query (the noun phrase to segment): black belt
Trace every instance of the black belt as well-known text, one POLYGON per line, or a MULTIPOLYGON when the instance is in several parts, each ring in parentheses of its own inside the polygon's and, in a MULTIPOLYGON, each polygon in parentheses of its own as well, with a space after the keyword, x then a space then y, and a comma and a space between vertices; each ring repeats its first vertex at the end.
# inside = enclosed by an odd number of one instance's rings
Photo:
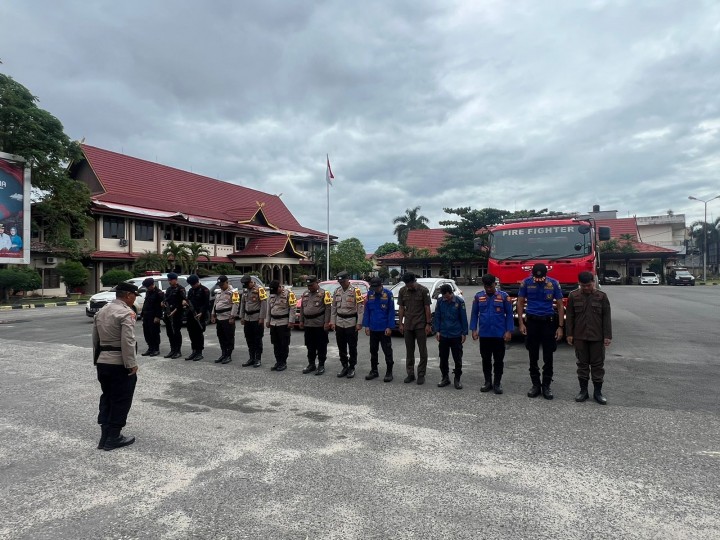
POLYGON ((99 351, 122 351, 122 348, 118 346, 113 346, 105 345, 107 346, 100 345, 98 348, 99 351))
POLYGON ((526 316, 527 320, 540 321, 548 322, 552 322, 556 320, 556 316, 552 315, 547 316, 543 316, 528 314, 526 314, 526 316))
POLYGON ((215 312, 217 314, 224 313, 228 312, 232 310, 232 308, 227 308, 223 309, 216 309, 215 312))
POLYGON ((274 319, 281 319, 285 318, 289 316, 289 312, 284 314, 279 315, 275 315, 271 314, 271 318, 274 319))
POLYGON ((345 319, 356 318, 357 318, 357 313, 353 314, 343 314, 337 313, 337 316, 345 319))
POLYGON ((247 309, 244 314, 247 315, 252 315, 260 313, 260 310, 251 311, 247 311, 247 309))
POLYGON ((321 316, 325 314, 325 312, 321 312, 313 315, 304 314, 303 312, 303 317, 306 319, 313 319, 321 316))

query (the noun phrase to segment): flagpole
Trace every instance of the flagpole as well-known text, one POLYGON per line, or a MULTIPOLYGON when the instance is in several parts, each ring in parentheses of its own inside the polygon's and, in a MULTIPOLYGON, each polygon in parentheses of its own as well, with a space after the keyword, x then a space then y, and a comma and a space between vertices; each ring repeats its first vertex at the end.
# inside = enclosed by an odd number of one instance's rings
POLYGON ((326 251, 326 279, 330 281, 330 188, 330 184, 326 180, 327 200, 327 238, 326 251))

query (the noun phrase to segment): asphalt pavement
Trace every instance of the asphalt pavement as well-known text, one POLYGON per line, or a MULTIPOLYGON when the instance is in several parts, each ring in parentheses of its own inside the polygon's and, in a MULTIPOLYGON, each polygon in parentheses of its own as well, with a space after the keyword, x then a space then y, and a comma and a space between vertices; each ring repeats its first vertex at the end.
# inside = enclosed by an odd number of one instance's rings
MULTIPOLYGON (((403 384, 404 343, 394 337, 395 379, 390 383, 363 380, 369 368, 367 338, 362 335, 357 378, 336 379, 339 364, 332 334, 327 373, 320 377, 300 373, 306 362, 301 332, 293 332, 288 371, 271 373, 272 349, 266 332, 262 368, 241 368, 247 349, 239 326, 233 363, 224 366, 212 362, 219 354, 213 325, 207 328, 206 359, 200 362, 141 357, 137 391, 125 432, 137 436, 135 445, 108 453, 94 449, 100 432, 95 423, 99 390, 92 365, 90 345, 91 320, 80 306, 0 312, 0 516, 0 538, 298 538, 702 538, 719 538, 720 399, 717 325, 720 313, 720 287, 606 287, 613 308, 614 340, 608 352, 604 392, 610 404, 574 403, 577 386, 572 348, 561 344, 556 355, 554 400, 528 399, 527 353, 521 340, 508 346, 503 396, 479 393, 482 378, 477 342, 465 342, 464 389, 438 388, 437 345, 431 342, 427 384, 403 384)), ((465 290, 469 305, 473 290, 465 290)))

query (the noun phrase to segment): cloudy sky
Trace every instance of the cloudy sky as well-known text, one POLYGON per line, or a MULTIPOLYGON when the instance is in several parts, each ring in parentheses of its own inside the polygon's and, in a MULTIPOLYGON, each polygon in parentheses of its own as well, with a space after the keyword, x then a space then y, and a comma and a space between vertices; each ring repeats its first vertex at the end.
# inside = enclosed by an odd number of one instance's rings
MULTIPOLYGON (((280 195, 304 226, 326 231, 325 154, 329 154, 336 181, 331 191, 331 232, 341 238, 358 237, 369 252, 393 237, 392 218, 417 205, 435 228, 446 216, 443 207, 547 208, 564 211, 589 211, 594 203, 621 216, 685 213, 688 222, 702 218, 703 205, 687 197, 709 198, 720 193, 720 3, 710 0, 553 0, 487 0, 237 1, 139 0, 107 1, 6 0, 0 3, 0 69, 39 96, 41 106, 60 118, 70 136, 94 145, 280 195)), ((720 199, 708 205, 709 216, 720 217, 720 199)))

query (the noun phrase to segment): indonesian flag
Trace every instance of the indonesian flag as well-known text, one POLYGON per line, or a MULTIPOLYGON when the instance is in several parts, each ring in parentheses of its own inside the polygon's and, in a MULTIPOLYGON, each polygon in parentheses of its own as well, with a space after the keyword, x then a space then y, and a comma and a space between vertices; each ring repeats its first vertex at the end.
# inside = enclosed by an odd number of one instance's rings
POLYGON ((332 186, 333 185, 334 175, 333 175, 329 161, 329 156, 327 156, 327 157, 326 180, 328 184, 328 185, 332 186))

